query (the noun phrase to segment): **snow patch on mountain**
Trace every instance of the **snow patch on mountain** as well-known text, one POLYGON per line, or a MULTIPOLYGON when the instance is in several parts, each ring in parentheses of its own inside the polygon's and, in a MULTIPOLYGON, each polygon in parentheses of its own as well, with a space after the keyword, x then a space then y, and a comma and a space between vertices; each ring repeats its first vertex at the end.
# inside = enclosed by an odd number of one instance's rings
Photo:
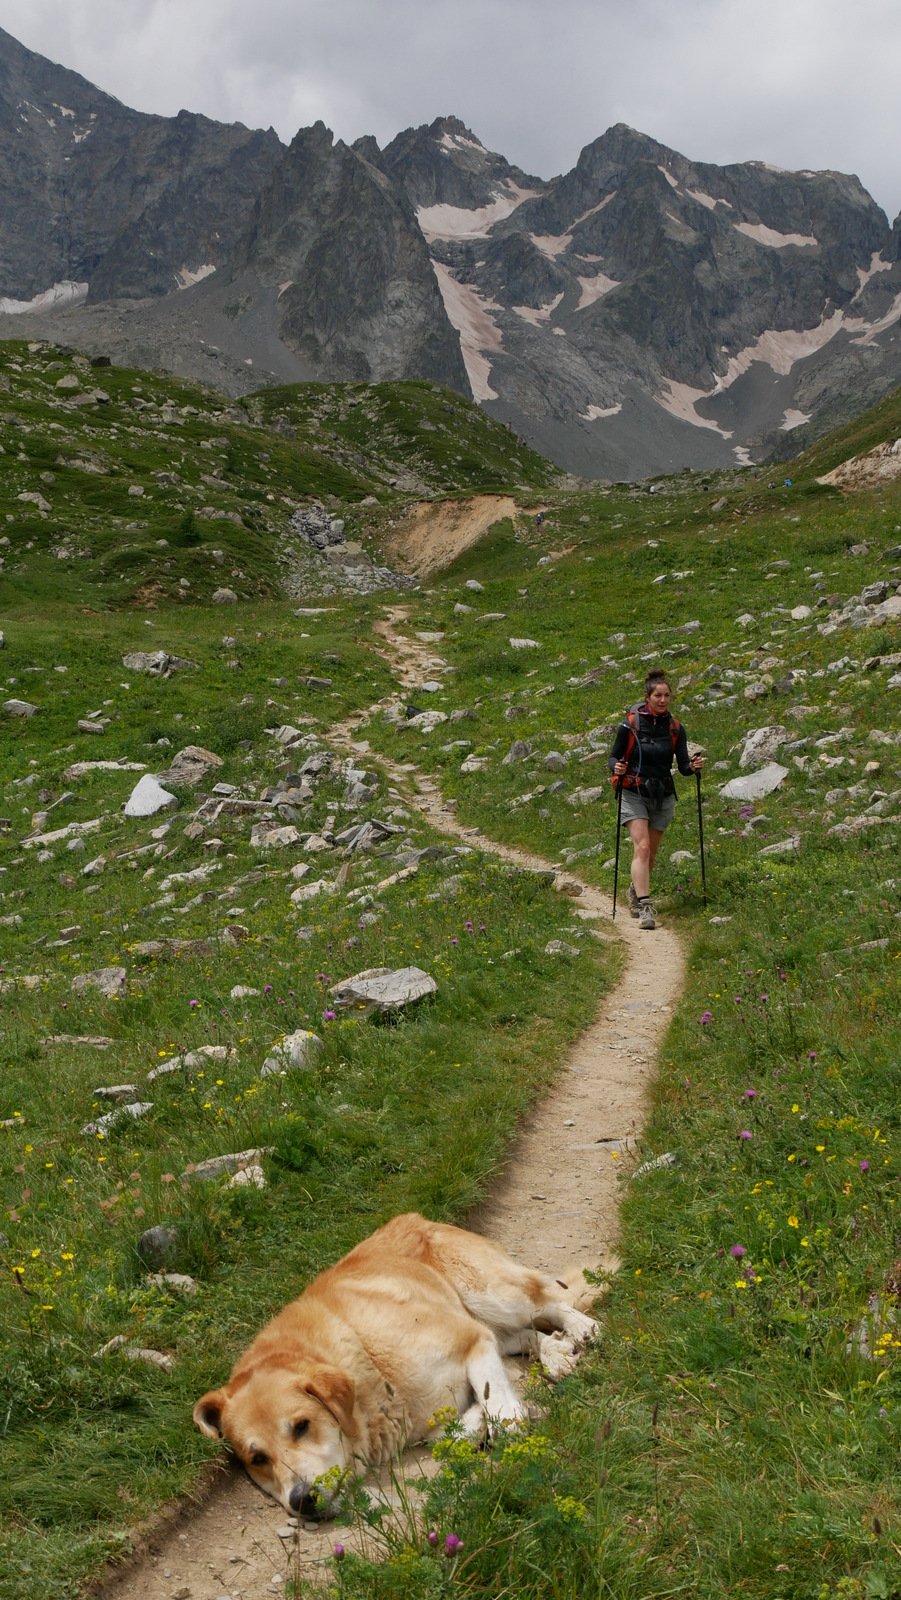
POLYGON ((536 308, 523 305, 511 307, 513 311, 524 320, 535 326, 548 321, 556 308, 563 299, 563 290, 556 296, 543 306, 536 308))
POLYGON ((789 246, 804 247, 819 247, 819 242, 815 236, 795 233, 782 233, 765 225, 742 222, 734 224, 735 229, 758 243, 773 248, 785 248, 789 246))
POLYGON ((11 315, 54 310, 84 302, 88 293, 88 283, 65 280, 53 285, 30 300, 26 301, 0 296, 0 313, 11 315))
POLYGON ((715 210, 717 206, 722 205, 730 209, 734 209, 730 201, 720 198, 714 197, 702 191, 688 188, 684 191, 689 197, 709 210, 715 210))
POLYGON ((470 239, 485 238, 496 223, 508 217, 527 199, 534 198, 538 191, 526 190, 511 182, 505 192, 497 191, 492 202, 482 207, 470 209, 441 204, 417 209, 417 220, 426 240, 445 239, 470 239))
POLYGON ((797 362, 815 353, 833 339, 841 329, 845 320, 842 311, 838 310, 815 327, 804 330, 768 330, 763 332, 753 344, 745 348, 730 359, 726 372, 717 378, 716 384, 709 394, 716 394, 728 388, 756 361, 761 361, 768 365, 778 374, 786 376, 797 362))
POLYGON ((205 264, 192 269, 184 266, 176 272, 176 280, 179 291, 188 288, 201 281, 215 272, 216 268, 214 264, 205 264))
POLYGON ((585 411, 578 414, 581 420, 593 421, 617 415, 622 411, 622 404, 621 402, 613 406, 605 408, 590 404, 585 411))
POLYGON ((844 324, 847 330, 854 331, 858 334, 849 341, 856 346, 872 346, 877 335, 885 331, 901 317, 901 294, 895 296, 890 309, 874 323, 860 318, 846 318, 844 324))
POLYGON ((593 277, 577 277, 581 292, 580 300, 575 309, 580 311, 593 304, 618 286, 619 281, 600 273, 593 277))
POLYGON ((606 194, 599 202, 588 209, 575 218, 570 228, 570 233, 587 220, 602 211, 615 198, 618 191, 614 190, 606 194))
POLYGON ((654 397, 657 404, 671 415, 694 426, 717 432, 724 439, 732 438, 732 433, 724 429, 715 421, 698 415, 695 408, 698 402, 709 398, 716 390, 707 392, 670 379, 665 379, 666 389, 654 397))
POLYGON ((568 232, 561 235, 541 235, 529 234, 528 237, 531 241, 544 255, 553 260, 566 249, 572 242, 572 234, 568 232))
POLYGON ((439 146, 447 153, 451 153, 461 150, 472 149, 481 153, 485 153, 485 146, 472 135, 455 134, 445 130, 439 142, 439 146))
POLYGON ((432 261, 448 318, 459 335, 462 354, 474 398, 479 402, 499 398, 490 385, 491 364, 487 353, 504 350, 502 333, 491 313, 502 309, 498 304, 485 298, 473 287, 459 283, 444 263, 432 261))
POLYGON ((781 431, 790 431, 810 421, 810 415, 796 409, 789 408, 785 411, 782 422, 780 425, 781 431))
POLYGON ((875 275, 892 269, 893 263, 883 259, 880 252, 876 251, 872 254, 869 269, 858 267, 857 270, 859 282, 859 286, 854 298, 856 299, 865 287, 875 275))

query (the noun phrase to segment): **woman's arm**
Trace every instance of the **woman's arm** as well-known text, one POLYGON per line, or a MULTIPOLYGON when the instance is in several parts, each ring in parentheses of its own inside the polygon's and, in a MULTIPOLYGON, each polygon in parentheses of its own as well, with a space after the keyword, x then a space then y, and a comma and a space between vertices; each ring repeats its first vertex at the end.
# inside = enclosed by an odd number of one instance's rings
POLYGON ((680 773, 686 777, 700 771, 703 764, 703 759, 699 754, 689 758, 688 752, 687 737, 684 725, 680 724, 679 732, 676 745, 675 756, 680 773))

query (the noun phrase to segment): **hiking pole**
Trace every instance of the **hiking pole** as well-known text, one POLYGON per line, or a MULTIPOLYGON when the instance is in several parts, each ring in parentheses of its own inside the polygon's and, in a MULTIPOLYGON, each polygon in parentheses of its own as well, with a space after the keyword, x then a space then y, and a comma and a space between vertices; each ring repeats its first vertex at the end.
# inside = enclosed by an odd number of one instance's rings
POLYGON ((612 919, 615 920, 616 912, 618 875, 621 829, 621 818, 623 783, 621 778, 617 785, 617 809, 614 880, 613 903, 612 919))
POLYGON ((704 850, 703 828, 701 794, 701 771, 696 770, 698 818, 701 864, 704 907, 707 908, 707 896, 706 873, 704 850))

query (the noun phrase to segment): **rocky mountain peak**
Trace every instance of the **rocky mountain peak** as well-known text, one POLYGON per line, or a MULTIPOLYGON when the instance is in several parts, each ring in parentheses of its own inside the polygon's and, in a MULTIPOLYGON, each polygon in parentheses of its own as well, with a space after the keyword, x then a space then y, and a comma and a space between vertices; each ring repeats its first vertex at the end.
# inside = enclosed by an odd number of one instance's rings
POLYGON ((499 154, 488 150, 471 130, 457 117, 441 117, 430 124, 408 129, 398 135, 382 152, 379 164, 384 172, 404 189, 417 211, 444 206, 462 209, 490 206, 502 197, 515 197, 520 190, 536 194, 542 186, 540 180, 525 174, 499 154))

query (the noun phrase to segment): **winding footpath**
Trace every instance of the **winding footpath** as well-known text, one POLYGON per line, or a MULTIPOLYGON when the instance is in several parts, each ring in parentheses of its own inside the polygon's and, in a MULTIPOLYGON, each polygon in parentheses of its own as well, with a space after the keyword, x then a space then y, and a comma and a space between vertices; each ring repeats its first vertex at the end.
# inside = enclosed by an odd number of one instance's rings
MULTIPOLYGON (((525 1120, 491 1194, 467 1224, 487 1234, 523 1263, 557 1273, 575 1260, 599 1261, 616 1249, 618 1196, 642 1124, 660 1042, 682 988, 684 961, 678 938, 666 928, 642 933, 624 908, 613 926, 611 897, 559 871, 554 887, 573 895, 573 912, 600 938, 621 940, 625 959, 620 981, 602 1000, 598 1016, 573 1044, 550 1092, 525 1120)), ((354 1536, 336 1525, 289 1531, 284 1511, 261 1494, 233 1464, 225 1464, 211 1479, 201 1504, 182 1506, 147 1535, 141 1552, 99 1590, 117 1600, 263 1600, 282 1595, 285 1578, 294 1573, 312 1579, 328 1565, 336 1536, 351 1547, 354 1536)), ((494 842, 460 823, 433 780, 379 755, 374 758, 406 803, 419 809, 437 830, 521 867, 548 871, 554 865, 528 852, 494 842)), ((380 649, 404 691, 447 669, 431 647, 401 631, 410 608, 390 605, 375 626, 380 649)), ((366 756, 369 747, 358 737, 367 721, 387 701, 354 716, 330 731, 329 743, 346 752, 366 756)), ((411 1477, 428 1470, 429 1452, 411 1452, 411 1477)), ((398 1498, 389 1484, 386 1498, 398 1498)))

